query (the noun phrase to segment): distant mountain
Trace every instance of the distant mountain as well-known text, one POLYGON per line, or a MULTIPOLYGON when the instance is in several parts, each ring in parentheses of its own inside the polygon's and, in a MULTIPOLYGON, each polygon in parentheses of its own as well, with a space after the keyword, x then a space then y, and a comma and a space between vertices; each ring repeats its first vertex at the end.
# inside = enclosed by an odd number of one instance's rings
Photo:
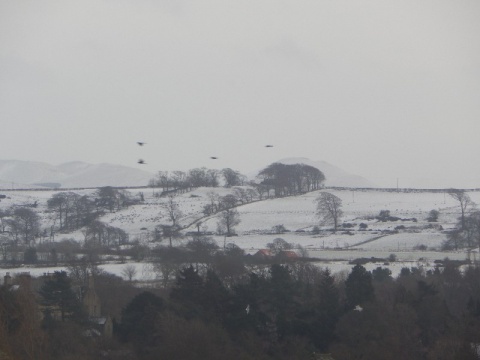
POLYGON ((56 166, 46 163, 41 162, 10 160, 0 160, 0 188, 21 187, 59 187, 64 188, 87 187, 114 186, 143 186, 148 185, 149 180, 153 178, 154 174, 146 171, 124 166, 104 163, 100 164, 91 164, 83 162, 69 162, 56 166))
POLYGON ((297 157, 299 158, 287 158, 279 160, 276 162, 288 165, 300 163, 314 167, 322 171, 326 178, 325 184, 326 186, 343 187, 378 187, 374 183, 360 176, 349 173, 335 166, 324 161, 314 161, 307 158, 297 157))

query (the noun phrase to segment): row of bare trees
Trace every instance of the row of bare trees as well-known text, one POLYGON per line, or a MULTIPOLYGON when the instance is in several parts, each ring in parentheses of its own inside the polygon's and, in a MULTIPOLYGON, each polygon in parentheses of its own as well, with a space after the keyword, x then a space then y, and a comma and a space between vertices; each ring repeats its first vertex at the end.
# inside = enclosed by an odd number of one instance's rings
POLYGON ((237 171, 230 168, 226 168, 221 170, 202 168, 191 169, 185 172, 183 171, 159 171, 154 179, 151 179, 149 185, 153 187, 160 187, 164 192, 179 191, 187 191, 193 188, 200 187, 219 187, 223 179, 224 186, 229 187, 243 185, 246 181, 246 177, 237 171))
MULTIPOLYGON (((9 235, 11 241, 17 243, 21 241, 27 245, 35 241, 36 238, 40 236, 41 227, 39 215, 32 209, 27 207, 16 207, 15 206, 4 210, 0 210, 1 229, 1 233, 9 235)), ((4 240, 5 236, 3 236, 4 240)))

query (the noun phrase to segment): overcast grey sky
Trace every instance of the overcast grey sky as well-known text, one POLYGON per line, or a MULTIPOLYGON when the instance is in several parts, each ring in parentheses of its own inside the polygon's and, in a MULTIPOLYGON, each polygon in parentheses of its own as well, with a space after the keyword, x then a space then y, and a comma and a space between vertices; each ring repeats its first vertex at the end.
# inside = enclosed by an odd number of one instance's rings
POLYGON ((440 186, 480 186, 480 0, 364 0, 360 1, 324 0, 243 0, 239 1, 211 0, 45 0, 0 0, 0 158, 41 161, 56 164, 77 160, 95 163, 118 163, 151 171, 193 168, 203 166, 218 168, 229 167, 245 172, 260 168, 282 158, 299 156, 327 162, 386 186, 395 186, 397 177, 401 186, 421 184, 430 179, 441 178, 440 186), (138 158, 144 158, 148 165, 136 165, 138 158), (143 148, 135 144, 140 140, 148 143, 143 148))

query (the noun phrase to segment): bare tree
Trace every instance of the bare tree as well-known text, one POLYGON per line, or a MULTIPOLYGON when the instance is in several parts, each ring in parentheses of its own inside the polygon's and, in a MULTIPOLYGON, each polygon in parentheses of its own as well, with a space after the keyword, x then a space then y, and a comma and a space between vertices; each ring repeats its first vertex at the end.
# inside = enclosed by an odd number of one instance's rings
POLYGON ((21 234, 26 244, 29 245, 30 241, 34 240, 36 236, 40 230, 40 219, 38 215, 32 210, 28 208, 22 207, 18 207, 13 212, 13 218, 9 226, 12 228, 12 233, 21 234))
POLYGON ((179 238, 181 234, 180 233, 180 229, 178 226, 168 225, 160 225, 156 227, 156 231, 160 231, 161 237, 170 239, 169 240, 169 247, 172 248, 172 239, 175 238, 179 238))
POLYGON ((218 187, 219 183, 219 177, 220 173, 218 170, 214 169, 208 169, 207 172, 207 182, 208 186, 213 187, 218 187))
POLYGON ((163 191, 167 191, 168 192, 171 188, 173 184, 173 181, 168 171, 159 171, 155 180, 155 185, 159 187, 162 187, 163 191))
POLYGON ((197 272, 200 264, 202 264, 207 267, 212 263, 214 254, 218 250, 218 246, 214 239, 210 237, 200 236, 195 236, 186 244, 186 248, 190 251, 192 256, 191 259, 196 265, 197 272))
POLYGON ((183 215, 182 210, 181 212, 179 204, 176 200, 176 198, 174 195, 170 195, 165 203, 161 204, 161 207, 163 211, 167 216, 172 223, 172 227, 177 227, 178 223, 178 221, 183 215))
POLYGON ((208 204, 211 211, 211 213, 215 213, 218 211, 220 200, 220 195, 217 193, 213 191, 210 191, 206 194, 210 202, 210 204, 208 204))
POLYGON ((122 270, 122 275, 126 277, 131 282, 134 277, 136 276, 137 272, 136 267, 132 264, 127 264, 122 270))
POLYGON ((128 195, 126 191, 114 188, 110 186, 100 187, 96 192, 96 203, 97 207, 109 210, 110 212, 114 212, 115 210, 119 210, 123 207, 128 203, 128 195))
POLYGON ((225 187, 229 187, 242 185, 244 182, 246 177, 238 172, 230 168, 225 168, 221 170, 221 172, 225 183, 225 187))
POLYGON ((474 208, 475 204, 464 190, 455 189, 451 189, 448 193, 452 198, 459 202, 461 213, 460 222, 462 231, 464 228, 465 230, 466 224, 466 216, 469 209, 470 208, 474 208))
POLYGON ((167 260, 163 260, 153 264, 153 268, 156 275, 156 278, 160 280, 164 288, 167 288, 172 281, 180 268, 180 264, 176 262, 167 260))
POLYGON ((188 188, 187 175, 185 172, 181 171, 173 171, 172 176, 173 186, 174 184, 175 189, 180 190, 182 191, 187 189, 188 188))
POLYGON ((48 209, 52 210, 57 214, 59 221, 59 225, 61 231, 63 229, 64 217, 64 213, 67 212, 68 202, 67 197, 67 193, 65 192, 61 192, 53 195, 47 202, 48 209))
POLYGON ((10 210, 6 209, 0 209, 0 232, 4 233, 7 225, 7 218, 11 216, 11 214, 10 210))
POLYGON ((218 226, 221 232, 228 236, 234 234, 234 227, 240 223, 241 222, 239 213, 238 212, 235 208, 230 208, 223 211, 219 214, 218 226))
POLYGON ((322 223, 327 224, 333 224, 334 228, 334 232, 336 232, 341 217, 343 213, 342 209, 342 202, 340 198, 330 193, 326 192, 322 192, 315 200, 317 204, 317 208, 316 215, 321 219, 322 223))

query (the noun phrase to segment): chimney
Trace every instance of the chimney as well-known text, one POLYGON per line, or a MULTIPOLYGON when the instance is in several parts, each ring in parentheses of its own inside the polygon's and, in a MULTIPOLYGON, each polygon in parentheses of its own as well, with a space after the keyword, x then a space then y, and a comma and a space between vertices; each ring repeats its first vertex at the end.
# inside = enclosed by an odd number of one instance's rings
POLYGON ((19 284, 24 290, 31 291, 32 289, 32 281, 31 276, 29 272, 22 272, 22 273, 18 275, 19 283, 19 284))
POLYGON ((12 279, 9 272, 8 271, 4 277, 4 286, 8 286, 12 285, 12 279))

